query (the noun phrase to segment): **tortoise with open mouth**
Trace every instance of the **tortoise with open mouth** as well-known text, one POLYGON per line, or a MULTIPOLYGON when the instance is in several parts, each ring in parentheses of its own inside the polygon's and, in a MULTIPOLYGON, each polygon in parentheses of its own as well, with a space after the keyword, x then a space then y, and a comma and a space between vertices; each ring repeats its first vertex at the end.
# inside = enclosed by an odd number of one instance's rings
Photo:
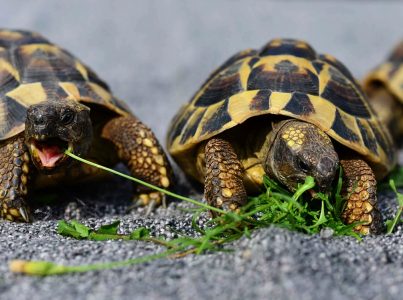
POLYGON ((345 66, 330 55, 318 55, 306 42, 288 39, 280 39, 271 41, 260 50, 245 50, 233 56, 213 73, 191 99, 177 114, 171 123, 167 145, 170 153, 186 173, 204 184, 205 198, 210 205, 236 210, 247 201, 246 191, 257 191, 262 185, 263 174, 267 174, 293 190, 309 176, 313 176, 321 190, 326 191, 330 189, 337 173, 338 165, 342 165, 344 172, 344 183, 343 192, 347 199, 346 207, 342 216, 346 223, 364 222, 355 228, 363 234, 379 232, 381 227, 380 216, 376 206, 376 180, 385 176, 395 164, 396 154, 390 135, 375 116, 359 86, 345 66))
MULTIPOLYGON (((31 217, 28 204, 28 192, 38 186, 44 186, 72 180, 82 180, 93 177, 99 172, 94 168, 73 163, 70 157, 65 154, 66 149, 75 154, 102 164, 112 165, 120 161, 126 164, 134 176, 164 188, 171 187, 171 169, 167 158, 152 131, 133 115, 126 105, 112 95, 107 85, 89 68, 65 50, 53 44, 37 33, 25 31, 7 30, 0 30, 0 196, 0 216, 11 221, 30 221, 31 217)), ((139 204, 159 204, 164 199, 162 194, 139 187, 139 204)))

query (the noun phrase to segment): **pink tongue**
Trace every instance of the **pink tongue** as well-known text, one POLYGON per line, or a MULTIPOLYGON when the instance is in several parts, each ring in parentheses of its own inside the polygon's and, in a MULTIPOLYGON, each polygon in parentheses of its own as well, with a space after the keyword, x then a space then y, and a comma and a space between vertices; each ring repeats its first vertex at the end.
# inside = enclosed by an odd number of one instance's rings
POLYGON ((58 160, 63 157, 63 153, 60 152, 60 148, 57 146, 46 146, 48 147, 43 147, 40 151, 38 148, 39 159, 40 157, 41 162, 44 167, 53 167, 58 160))

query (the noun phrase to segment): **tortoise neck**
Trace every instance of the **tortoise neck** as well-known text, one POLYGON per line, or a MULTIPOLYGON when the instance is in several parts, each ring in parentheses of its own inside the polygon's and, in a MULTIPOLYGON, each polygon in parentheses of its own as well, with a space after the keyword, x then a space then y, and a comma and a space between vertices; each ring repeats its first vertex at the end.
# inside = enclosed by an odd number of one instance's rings
POLYGON ((291 122, 295 122, 295 119, 287 119, 276 122, 272 122, 272 129, 267 136, 266 140, 263 144, 262 149, 260 153, 261 155, 261 160, 265 171, 268 176, 272 178, 278 178, 274 171, 273 163, 274 155, 272 155, 273 149, 275 146, 275 142, 282 128, 287 124, 291 122))

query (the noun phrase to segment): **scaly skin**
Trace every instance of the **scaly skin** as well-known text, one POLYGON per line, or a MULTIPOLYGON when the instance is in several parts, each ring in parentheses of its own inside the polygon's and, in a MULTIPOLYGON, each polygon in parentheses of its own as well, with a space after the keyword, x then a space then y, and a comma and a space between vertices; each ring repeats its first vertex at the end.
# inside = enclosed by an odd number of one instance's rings
POLYGON ((246 204, 247 196, 243 182, 243 168, 239 160, 230 143, 223 139, 215 138, 209 140, 205 147, 205 159, 206 169, 204 194, 207 201, 210 205, 221 208, 221 207, 235 211, 241 206, 246 204))
MULTIPOLYGON (((172 186, 173 177, 171 167, 167 158, 162 148, 151 130, 137 119, 133 117, 119 117, 111 120, 104 127, 102 133, 102 137, 112 142, 115 146, 120 160, 126 164, 133 176, 150 183, 166 189, 172 186)), ((158 205, 162 203, 164 199, 164 195, 162 193, 150 191, 149 189, 139 185, 136 189, 140 192, 139 199, 139 205, 147 205, 151 203, 158 205)))
POLYGON ((24 141, 23 133, 1 143, 0 148, 0 204, 1 208, 0 215, 1 217, 10 221, 18 221, 29 222, 30 220, 29 209, 26 204, 26 197, 28 193, 29 177, 29 172, 33 169, 30 161, 30 157, 24 141))
POLYGON ((342 214, 342 217, 346 224, 350 224, 356 222, 364 222, 364 223, 355 227, 355 230, 363 234, 378 233, 382 230, 381 216, 377 208, 376 181, 375 176, 372 170, 365 161, 358 159, 348 159, 339 161, 343 168, 343 193, 347 200, 346 206, 342 214))

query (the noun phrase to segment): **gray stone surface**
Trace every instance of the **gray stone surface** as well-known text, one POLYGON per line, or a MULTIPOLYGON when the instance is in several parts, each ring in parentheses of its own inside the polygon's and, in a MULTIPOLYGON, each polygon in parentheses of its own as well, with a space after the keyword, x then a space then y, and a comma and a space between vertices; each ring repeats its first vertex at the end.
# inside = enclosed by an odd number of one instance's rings
MULTIPOLYGON (((9 273, 7 266, 10 259, 42 259, 69 264, 82 264, 125 259, 159 251, 159 247, 139 242, 101 242, 79 241, 61 237, 55 231, 57 220, 64 218, 79 218, 88 224, 95 226, 119 219, 123 222, 122 230, 127 231, 146 225, 157 235, 176 236, 173 228, 191 233, 189 215, 178 208, 190 207, 182 203, 172 203, 167 210, 160 209, 145 219, 142 209, 129 213, 124 212, 130 203, 130 184, 120 179, 112 179, 101 184, 87 185, 74 188, 62 187, 54 192, 59 203, 55 205, 37 205, 35 213, 37 221, 31 225, 0 222, 0 299, 204 299, 208 298, 243 299, 401 299, 403 292, 403 227, 391 236, 367 237, 361 244, 350 238, 333 238, 292 233, 273 227, 255 232, 250 239, 242 239, 229 246, 234 252, 189 257, 178 260, 161 260, 146 264, 114 270, 47 278, 32 278, 9 273)), ((168 123, 180 105, 192 95, 210 72, 229 56, 241 49, 260 46, 273 37, 293 37, 307 39, 318 51, 331 53, 345 63, 357 77, 361 77, 384 57, 402 36, 403 18, 403 3, 396 1, 336 1, 280 1, 276 2, 260 1, 81 1, 0 1, 0 27, 37 30, 82 59, 108 82, 116 95, 128 102, 137 115, 155 130, 159 138, 164 139, 168 123)), ((393 195, 387 194, 380 197, 384 215, 393 213, 393 195)))

